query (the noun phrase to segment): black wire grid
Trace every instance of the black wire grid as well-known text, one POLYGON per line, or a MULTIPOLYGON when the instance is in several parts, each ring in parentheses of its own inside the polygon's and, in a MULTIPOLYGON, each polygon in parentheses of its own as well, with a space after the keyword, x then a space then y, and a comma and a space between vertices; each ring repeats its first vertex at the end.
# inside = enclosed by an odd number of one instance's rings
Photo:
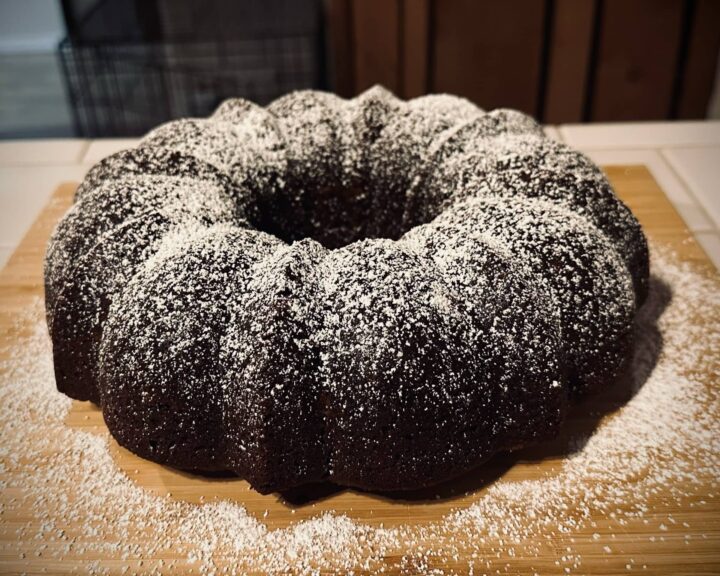
POLYGON ((176 118, 208 115, 223 99, 239 96, 264 104, 283 94, 296 89, 324 87, 324 55, 321 26, 313 19, 295 20, 286 26, 280 17, 274 20, 264 13, 261 27, 245 26, 232 34, 195 34, 196 38, 188 39, 188 34, 172 34, 173 39, 156 41, 130 40, 92 41, 68 37, 59 44, 59 52, 78 135, 85 137, 132 137, 141 135, 161 123, 176 118), (220 39, 207 39, 208 36, 220 36, 220 39))

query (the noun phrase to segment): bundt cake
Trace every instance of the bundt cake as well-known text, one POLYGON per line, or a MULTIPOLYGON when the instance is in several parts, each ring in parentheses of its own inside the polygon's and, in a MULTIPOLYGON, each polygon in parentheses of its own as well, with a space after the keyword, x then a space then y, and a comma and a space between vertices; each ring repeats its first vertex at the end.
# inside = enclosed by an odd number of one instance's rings
POLYGON ((110 432, 122 446, 145 458, 184 469, 234 471, 264 494, 322 480, 372 490, 405 490, 436 484, 474 467, 498 451, 516 449, 555 435, 572 400, 613 381, 626 357, 634 314, 647 295, 648 247, 639 224, 596 166, 579 152, 546 137, 536 121, 514 110, 483 111, 462 98, 438 94, 403 102, 378 86, 351 100, 316 91, 293 92, 263 108, 240 98, 224 102, 210 118, 172 121, 148 133, 136 148, 120 152, 94 166, 78 189, 74 205, 58 225, 48 247, 45 271, 46 305, 58 389, 71 397, 99 404, 110 432))

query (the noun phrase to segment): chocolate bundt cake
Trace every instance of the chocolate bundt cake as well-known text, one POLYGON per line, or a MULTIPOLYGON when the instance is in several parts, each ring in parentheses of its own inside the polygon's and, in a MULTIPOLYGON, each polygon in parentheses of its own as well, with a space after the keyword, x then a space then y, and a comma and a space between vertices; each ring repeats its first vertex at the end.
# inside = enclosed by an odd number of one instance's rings
POLYGON ((648 289, 648 251, 643 231, 597 167, 582 154, 546 137, 533 119, 512 109, 485 112, 462 98, 436 94, 404 102, 378 86, 349 101, 313 90, 289 94, 264 108, 238 98, 223 103, 210 118, 172 121, 147 134, 137 148, 117 153, 94 166, 76 192, 75 203, 57 227, 47 251, 45 274, 47 312, 58 388, 71 397, 98 403, 111 433, 125 448, 154 461, 185 469, 235 471, 263 493, 320 481, 375 490, 413 489, 444 481, 479 464, 498 451, 516 449, 554 436, 571 401, 614 380, 627 354, 633 318, 648 289))

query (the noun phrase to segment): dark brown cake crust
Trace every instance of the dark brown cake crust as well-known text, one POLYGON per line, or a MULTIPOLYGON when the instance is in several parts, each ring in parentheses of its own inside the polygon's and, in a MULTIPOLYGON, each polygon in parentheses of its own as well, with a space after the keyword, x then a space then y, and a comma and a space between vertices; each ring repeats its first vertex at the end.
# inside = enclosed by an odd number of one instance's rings
POLYGON ((647 290, 648 254, 643 231, 596 166, 582 154, 545 137, 541 127, 528 116, 512 110, 483 111, 461 98, 439 95, 402 102, 380 87, 349 101, 313 91, 293 93, 264 108, 240 99, 226 101, 210 118, 173 121, 149 133, 137 148, 111 156, 92 168, 77 193, 75 204, 55 230, 45 261, 46 303, 58 388, 72 397, 99 403, 111 434, 124 446, 147 459, 185 469, 233 471, 264 493, 324 480, 371 490, 406 490, 432 485, 467 471, 497 453, 555 436, 571 400, 614 380, 628 351, 630 327, 647 290))

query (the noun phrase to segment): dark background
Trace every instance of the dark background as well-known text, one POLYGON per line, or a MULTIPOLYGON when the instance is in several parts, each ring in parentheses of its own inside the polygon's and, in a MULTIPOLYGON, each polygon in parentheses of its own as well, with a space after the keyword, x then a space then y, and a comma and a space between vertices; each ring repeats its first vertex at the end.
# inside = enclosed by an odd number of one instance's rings
POLYGON ((101 136, 137 136, 170 118, 206 115, 225 98, 239 95, 264 104, 291 90, 306 88, 330 89, 349 97, 379 82, 406 99, 430 92, 447 92, 465 96, 485 108, 512 107, 531 113, 546 123, 697 119, 716 115, 717 98, 713 98, 720 41, 720 0, 0 0, 0 33, 10 39, 17 28, 30 27, 55 10, 59 35, 45 51, 0 42, 0 137, 101 136))
POLYGON ((428 92, 448 92, 463 95, 487 108, 506 106, 529 112, 548 123, 602 121, 697 119, 706 117, 715 79, 720 39, 720 2, 713 0, 516 0, 494 1, 460 0, 335 0, 329 1, 332 45, 337 58, 337 89, 348 95, 379 81, 408 97, 428 92))

